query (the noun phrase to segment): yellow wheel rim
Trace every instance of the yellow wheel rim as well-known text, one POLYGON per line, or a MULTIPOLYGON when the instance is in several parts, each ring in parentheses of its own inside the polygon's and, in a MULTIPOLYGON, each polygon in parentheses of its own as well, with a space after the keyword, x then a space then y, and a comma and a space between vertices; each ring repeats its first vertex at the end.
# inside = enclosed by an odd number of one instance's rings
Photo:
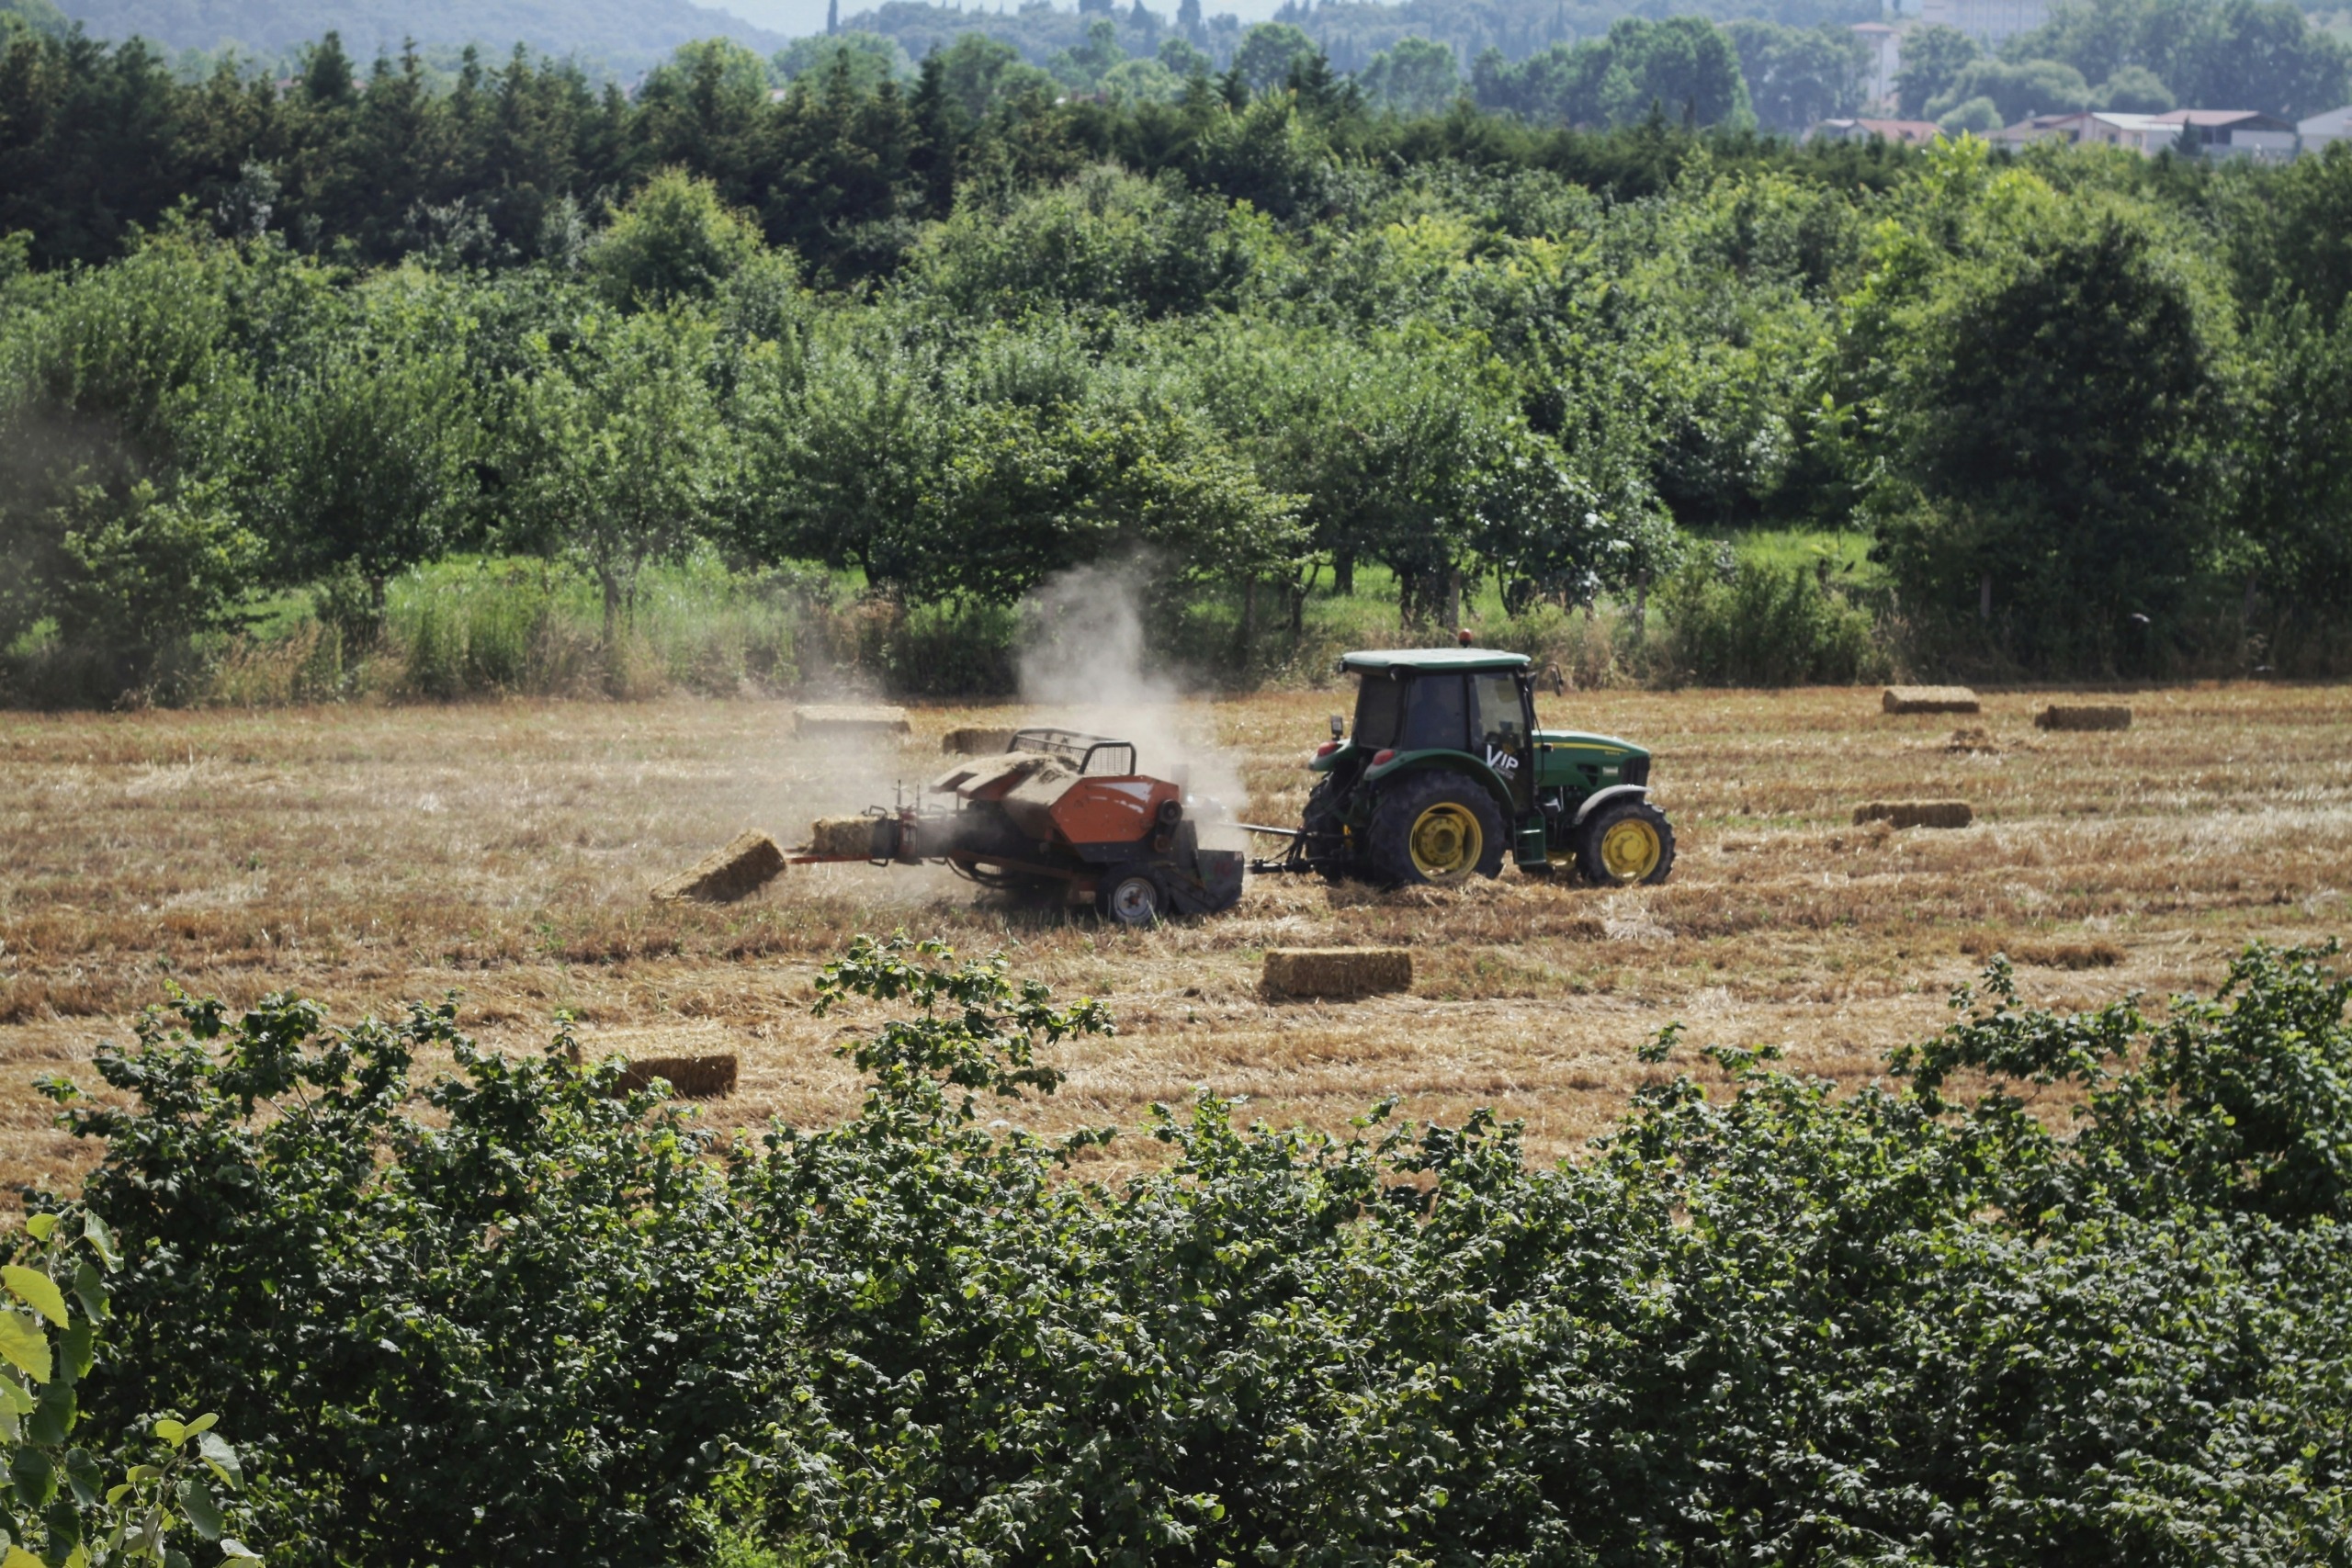
POLYGON ((1625 819, 1611 826, 1601 839, 1600 849, 1603 868, 1611 879, 1621 882, 1638 882, 1655 871, 1661 855, 1661 840, 1654 825, 1638 818, 1625 819))
POLYGON ((1415 822, 1408 837, 1408 850, 1415 867, 1422 876, 1434 883, 1467 878, 1476 869, 1483 853, 1483 834, 1476 815, 1464 806, 1441 802, 1427 808, 1415 822))

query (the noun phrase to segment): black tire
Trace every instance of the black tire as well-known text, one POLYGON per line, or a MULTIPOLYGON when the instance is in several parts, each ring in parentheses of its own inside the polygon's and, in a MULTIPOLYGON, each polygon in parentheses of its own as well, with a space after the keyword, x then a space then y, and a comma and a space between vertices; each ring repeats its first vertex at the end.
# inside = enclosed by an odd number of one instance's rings
POLYGON ((1491 878, 1500 874, 1507 841, 1502 816, 1487 791, 1466 775, 1443 770, 1410 774, 1383 791, 1374 811, 1369 832, 1369 858, 1375 875, 1389 885, 1422 884, 1458 886, 1475 874, 1491 878), (1418 836, 1423 852, 1415 853, 1418 836), (1452 870, 1436 869, 1450 862, 1452 870))
POLYGON ((1347 874, 1347 841, 1335 782, 1328 776, 1312 786, 1301 818, 1304 833, 1302 852, 1327 882, 1338 883, 1347 874))
POLYGON ((1107 921, 1131 928, 1147 928, 1164 920, 1169 908, 1168 894, 1156 875, 1147 868, 1131 864, 1107 870, 1098 883, 1095 901, 1098 913, 1107 921))
POLYGON ((1607 886, 1664 884, 1671 871, 1676 846, 1670 823, 1662 809, 1645 800, 1631 800, 1600 808, 1579 829, 1576 842, 1577 869, 1587 881, 1607 886), (1652 854, 1640 854, 1645 829, 1652 854), (1623 829, 1620 838, 1612 842, 1611 835, 1623 829))

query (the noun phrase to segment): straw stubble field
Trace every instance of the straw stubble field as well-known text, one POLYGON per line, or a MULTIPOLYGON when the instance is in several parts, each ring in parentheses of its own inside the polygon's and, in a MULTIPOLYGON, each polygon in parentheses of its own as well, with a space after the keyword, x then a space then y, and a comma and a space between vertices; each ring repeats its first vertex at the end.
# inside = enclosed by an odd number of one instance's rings
MULTIPOLYGON (((58 1070, 94 1083, 88 1057, 174 978, 239 1003, 284 987, 321 998, 339 1020, 457 989, 467 1027, 506 1050, 537 1049, 558 1008, 575 1015, 586 1048, 639 1056, 739 1052, 741 1088, 700 1112, 719 1126, 827 1121, 854 1107, 856 1081, 832 1051, 871 1017, 808 1015, 813 971, 859 931, 940 935, 968 954, 1003 948, 1017 972, 1109 1000, 1121 1032, 1067 1052, 1064 1091, 1015 1117, 1043 1129, 1141 1122, 1151 1101, 1182 1101, 1200 1085, 1249 1097, 1250 1116, 1337 1128, 1385 1095, 1413 1116, 1455 1120, 1480 1104, 1524 1120, 1536 1156, 1566 1154, 1607 1124, 1646 1075, 1635 1048, 1668 1019, 1689 1024, 1688 1043, 1776 1043, 1796 1067, 1854 1086, 1876 1077, 1884 1048, 1938 1027, 1949 989, 2006 949, 2033 999, 2067 1003, 2211 984, 2243 942, 2339 934, 2352 882, 2352 707, 2340 689, 2227 687, 2137 694, 2128 732, 2039 732, 2035 694, 1992 694, 1978 716, 1886 716, 1872 691, 1606 693, 1541 699, 1542 718, 1620 733, 1650 745, 1682 855, 1668 886, 1613 893, 1509 874, 1456 894, 1329 889, 1309 879, 1255 879, 1232 915, 1136 934, 995 901, 937 870, 803 867, 734 908, 650 904, 650 886, 747 827, 795 842, 813 815, 862 806, 937 770, 943 731, 1012 722, 1012 709, 917 709, 912 734, 878 742, 793 739, 787 705, 703 701, 0 716, 0 1179, 70 1185, 87 1153, 54 1130, 32 1081, 58 1070), (1353 1002, 1268 1003, 1257 987, 1266 946, 1408 944, 1417 963, 1412 992, 1353 1002), (1971 801, 1975 825, 1954 832, 1852 826, 1857 803, 1912 798, 1971 801)), ((1213 728, 1239 771, 1248 820, 1295 821, 1306 780, 1300 764, 1338 696, 1308 692, 1195 705, 1184 718, 1213 728)), ((1101 1173, 1151 1155, 1132 1136, 1111 1145, 1101 1173)))

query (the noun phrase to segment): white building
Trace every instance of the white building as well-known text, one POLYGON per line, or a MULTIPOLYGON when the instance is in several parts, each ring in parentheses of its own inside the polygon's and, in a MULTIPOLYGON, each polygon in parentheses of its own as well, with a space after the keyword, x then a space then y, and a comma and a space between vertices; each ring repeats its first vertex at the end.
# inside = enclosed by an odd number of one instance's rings
POLYGON ((1864 108, 1893 108, 1895 97, 1895 78, 1901 65, 1901 33, 1897 28, 1883 23, 1854 24, 1849 29, 1861 39, 1870 53, 1865 84, 1864 108))
POLYGON ((2014 35, 2040 28, 2049 20, 2051 0, 1916 0, 1920 25, 1951 27, 1986 45, 1996 45, 2014 35))
POLYGON ((2095 142, 2124 147, 2148 157, 2176 144, 2181 133, 2180 124, 2152 114, 2111 111, 2091 114, 2078 139, 2082 142, 2095 142))
POLYGON ((2346 106, 2301 121, 2297 126, 2302 152, 2313 153, 2323 152, 2331 141, 2352 141, 2352 106, 2346 106))

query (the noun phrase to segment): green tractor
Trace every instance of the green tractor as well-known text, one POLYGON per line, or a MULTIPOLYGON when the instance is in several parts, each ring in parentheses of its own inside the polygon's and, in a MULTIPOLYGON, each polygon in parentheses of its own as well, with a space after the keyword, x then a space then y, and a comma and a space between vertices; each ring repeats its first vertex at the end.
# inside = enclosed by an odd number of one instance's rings
POLYGON ((1315 872, 1333 880, 1351 876, 1391 886, 1418 883, 1449 886, 1499 874, 1507 849, 1521 871, 1542 875, 1569 866, 1591 882, 1611 886, 1663 883, 1670 873, 1676 845, 1667 815, 1648 799, 1649 752, 1611 736, 1537 728, 1529 660, 1523 655, 1470 648, 1349 653, 1339 667, 1359 680, 1352 731, 1334 714, 1330 735, 1306 765, 1317 774, 1299 829, 1256 829, 1290 836, 1288 853, 1252 869, 1315 872))

